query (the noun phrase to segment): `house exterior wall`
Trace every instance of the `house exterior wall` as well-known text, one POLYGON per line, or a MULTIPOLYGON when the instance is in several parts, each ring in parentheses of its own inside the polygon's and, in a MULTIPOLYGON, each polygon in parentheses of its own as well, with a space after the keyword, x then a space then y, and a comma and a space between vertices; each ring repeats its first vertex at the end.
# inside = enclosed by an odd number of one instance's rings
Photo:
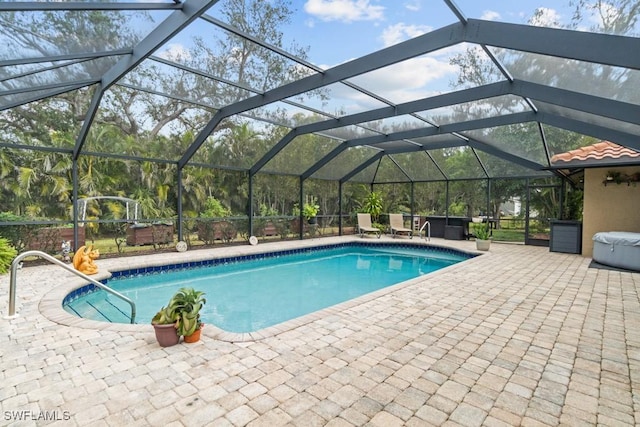
POLYGON ((593 235, 598 232, 611 231, 617 231, 640 232, 640 182, 628 184, 623 182, 619 184, 611 183, 603 184, 609 171, 617 171, 630 176, 635 173, 640 173, 640 167, 603 168, 585 169, 582 247, 582 254, 586 257, 591 257, 593 253, 593 235))

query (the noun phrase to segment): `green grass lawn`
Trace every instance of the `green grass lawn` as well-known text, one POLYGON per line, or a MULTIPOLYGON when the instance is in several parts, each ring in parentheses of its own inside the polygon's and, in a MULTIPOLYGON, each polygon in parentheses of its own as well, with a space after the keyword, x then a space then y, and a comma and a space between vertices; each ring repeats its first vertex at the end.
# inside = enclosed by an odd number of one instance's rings
MULTIPOLYGON (((110 255, 125 254, 132 255, 150 253, 160 250, 171 249, 175 247, 175 243, 161 245, 155 250, 153 245, 133 246, 129 246, 124 243, 121 246, 119 251, 114 237, 98 237, 93 241, 87 240, 86 245, 94 244, 94 248, 98 249, 101 254, 106 256, 110 255)), ((524 229, 494 229, 492 237, 493 241, 520 242, 524 242, 524 229)), ((199 247, 203 245, 194 234, 191 239, 191 243, 192 247, 199 247)), ((271 236, 269 237, 261 237, 259 241, 280 240, 280 236, 271 236)), ((322 235, 330 235, 337 234, 337 230, 329 229, 323 230, 322 235)), ((242 237, 238 236, 234 242, 236 244, 244 242, 242 237)), ((212 246, 223 245, 219 241, 212 246)))
POLYGON ((495 241, 520 242, 524 242, 525 233, 523 229, 493 229, 492 239, 495 241))

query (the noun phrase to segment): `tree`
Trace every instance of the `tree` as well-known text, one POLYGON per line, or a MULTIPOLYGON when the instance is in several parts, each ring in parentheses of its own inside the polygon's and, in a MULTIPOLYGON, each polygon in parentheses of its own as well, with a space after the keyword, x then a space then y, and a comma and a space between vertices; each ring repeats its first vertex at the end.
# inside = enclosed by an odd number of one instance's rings
MULTIPOLYGON (((220 105, 244 98, 252 93, 229 84, 149 60, 142 63, 124 79, 105 93, 78 161, 80 196, 117 195, 139 198, 147 217, 172 216, 176 204, 175 167, 155 161, 116 159, 91 155, 86 152, 175 160, 180 157, 202 127, 220 105), (137 86, 172 95, 165 97, 132 88, 137 86), (211 108, 189 104, 188 99, 210 104, 211 108)), ((135 23, 148 18, 147 12, 81 11, 46 11, 37 13, 19 12, 0 15, 0 34, 11 43, 8 48, 44 56, 67 52, 99 52, 135 46, 142 38, 135 23)), ((63 218, 71 211, 72 163, 70 155, 45 151, 10 150, 0 149, 0 206, 18 213, 30 213, 63 218)), ((272 136, 265 137, 245 123, 228 121, 217 130, 221 140, 203 146, 206 163, 228 167, 230 163, 239 167, 239 171, 197 167, 185 169, 183 179, 186 212, 199 212, 214 187, 237 214, 246 212, 248 190, 246 168, 268 149, 272 136)), ((197 37, 190 51, 169 59, 235 82, 259 92, 306 73, 303 67, 292 66, 277 54, 223 30, 221 39, 209 35, 197 37)), ((93 94, 93 88, 89 87, 10 109, 0 113, 0 131, 5 143, 72 149, 93 94)), ((228 23, 277 47, 282 47, 281 25, 289 20, 292 13, 290 1, 278 0, 265 3, 258 1, 226 1, 220 10, 228 23)), ((103 58, 98 60, 80 62, 73 67, 53 68, 45 73, 30 73, 16 79, 8 67, 0 69, 0 77, 6 87, 38 86, 99 76, 115 64, 118 58, 103 58)), ((90 215, 105 217, 104 206, 90 206, 90 215)), ((284 116, 282 111, 263 111, 259 116, 284 116)), ((291 50, 303 59, 306 55, 305 50, 294 46, 291 50)))
MULTIPOLYGON (((620 99, 635 95, 620 90, 622 83, 631 88, 636 86, 632 81, 637 73, 600 64, 590 64, 523 52, 511 51, 490 48, 492 52, 511 74, 518 79, 542 83, 550 83, 556 86, 582 92, 590 92, 599 96, 620 99)), ((572 0, 567 3, 574 8, 574 14, 570 22, 564 24, 544 22, 543 9, 536 9, 529 20, 530 24, 577 29, 588 25, 592 31, 613 34, 633 35, 638 32, 637 26, 640 4, 635 0, 615 0, 611 2, 579 0, 572 0)), ((541 141, 540 129, 534 124, 517 124, 484 130, 482 139, 507 152, 544 165, 549 161, 541 141)), ((459 68, 458 78, 451 83, 454 88, 474 87, 505 79, 499 69, 480 47, 472 47, 452 58, 451 63, 459 68)), ((454 115, 468 120, 489 115, 500 115, 520 111, 525 104, 516 97, 501 97, 477 103, 453 106, 454 115)), ((597 142, 594 138, 549 126, 543 126, 550 154, 563 152, 597 142)), ((542 215, 557 216, 558 191, 551 188, 536 193, 532 204, 542 215)), ((511 184, 501 181, 497 183, 492 182, 492 209, 495 216, 501 202, 523 191, 518 181, 511 184)), ((503 177, 518 176, 518 167, 505 162, 500 167, 503 177)))

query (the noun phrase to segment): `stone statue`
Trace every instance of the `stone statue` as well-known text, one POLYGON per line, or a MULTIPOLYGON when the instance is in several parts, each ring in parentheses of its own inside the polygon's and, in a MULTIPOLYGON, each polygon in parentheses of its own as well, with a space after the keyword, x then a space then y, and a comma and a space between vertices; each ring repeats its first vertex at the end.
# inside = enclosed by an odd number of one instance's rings
POLYGON ((75 269, 85 274, 90 275, 98 273, 98 268, 94 261, 96 259, 99 257, 99 251, 91 246, 90 247, 82 246, 76 252, 73 258, 73 264, 75 269))
POLYGON ((71 250, 71 245, 70 241, 65 241, 63 240, 61 245, 61 249, 62 259, 64 262, 69 263, 71 262, 70 254, 71 250))

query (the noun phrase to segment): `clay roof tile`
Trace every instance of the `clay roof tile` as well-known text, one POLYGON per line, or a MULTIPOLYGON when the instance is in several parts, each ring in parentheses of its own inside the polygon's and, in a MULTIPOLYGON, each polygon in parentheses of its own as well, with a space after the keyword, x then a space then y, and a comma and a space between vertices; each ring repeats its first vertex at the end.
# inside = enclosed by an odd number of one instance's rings
POLYGON ((630 149, 608 141, 602 141, 589 146, 583 147, 563 153, 556 154, 551 159, 552 164, 564 163, 580 161, 587 161, 609 159, 634 158, 640 158, 640 152, 630 149))

